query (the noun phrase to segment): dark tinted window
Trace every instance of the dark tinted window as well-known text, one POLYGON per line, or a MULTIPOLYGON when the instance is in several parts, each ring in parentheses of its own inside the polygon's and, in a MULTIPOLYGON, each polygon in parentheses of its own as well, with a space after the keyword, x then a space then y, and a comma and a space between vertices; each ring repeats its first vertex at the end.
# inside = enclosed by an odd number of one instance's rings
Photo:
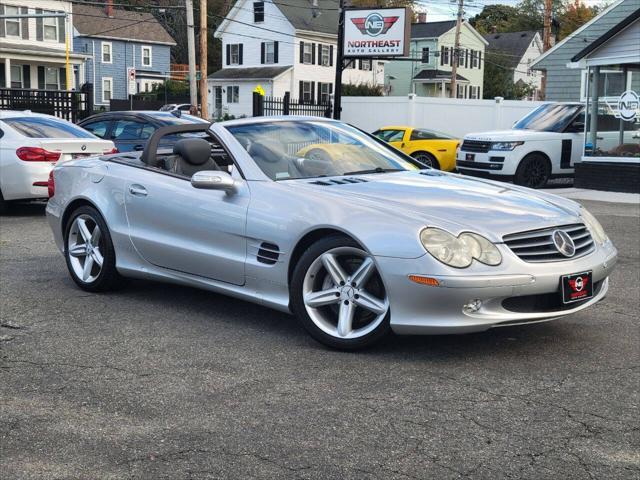
POLYGON ((6 118, 1 120, 10 126, 19 133, 25 136, 33 138, 95 138, 91 133, 69 122, 55 118, 43 117, 37 117, 24 117, 6 118))
POLYGON ((411 134, 410 139, 411 141, 418 140, 424 140, 445 139, 453 139, 454 137, 440 132, 420 129, 414 129, 411 134))
POLYGON ((152 135, 155 130, 154 126, 150 124, 132 120, 118 120, 115 121, 112 133, 111 138, 118 141, 135 140, 146 140, 152 135))
POLYGON ((382 140, 386 142, 393 142, 402 141, 405 131, 403 130, 379 130, 373 133, 373 134, 382 140))
POLYGON ((105 138, 108 128, 110 120, 103 120, 101 121, 91 122, 82 126, 84 129, 101 138, 105 138))

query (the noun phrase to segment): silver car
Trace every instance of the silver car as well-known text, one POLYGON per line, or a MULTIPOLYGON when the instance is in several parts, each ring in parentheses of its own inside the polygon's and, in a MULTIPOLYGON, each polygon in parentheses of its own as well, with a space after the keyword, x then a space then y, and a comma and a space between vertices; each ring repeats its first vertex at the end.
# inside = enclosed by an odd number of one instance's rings
POLYGON ((215 291, 295 314, 314 339, 334 348, 353 349, 372 344, 392 330, 400 334, 470 333, 503 326, 540 322, 579 312, 605 297, 618 253, 595 217, 573 201, 515 186, 427 169, 387 144, 349 125, 325 119, 298 117, 265 117, 219 123, 209 126, 187 125, 161 128, 153 136, 143 151, 70 161, 53 169, 47 215, 58 246, 63 253, 73 280, 85 291, 102 291, 114 287, 123 276, 166 281, 215 291), (163 135, 194 132, 206 128, 206 136, 183 135, 170 152, 157 149, 163 135))

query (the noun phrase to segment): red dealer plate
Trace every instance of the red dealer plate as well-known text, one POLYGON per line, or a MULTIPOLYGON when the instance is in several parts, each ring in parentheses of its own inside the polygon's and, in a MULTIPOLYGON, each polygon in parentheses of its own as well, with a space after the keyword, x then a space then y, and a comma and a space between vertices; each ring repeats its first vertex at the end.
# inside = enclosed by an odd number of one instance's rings
POLYGON ((593 296, 593 291, 592 272, 590 271, 562 276, 561 278, 563 303, 566 304, 588 299, 593 296))

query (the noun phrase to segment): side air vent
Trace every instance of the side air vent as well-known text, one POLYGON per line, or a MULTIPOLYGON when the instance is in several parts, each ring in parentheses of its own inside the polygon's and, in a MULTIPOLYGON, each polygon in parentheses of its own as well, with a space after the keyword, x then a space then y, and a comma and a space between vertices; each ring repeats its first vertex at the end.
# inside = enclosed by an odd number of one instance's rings
POLYGON ((257 260, 262 263, 266 264, 271 265, 275 264, 278 260, 280 253, 279 246, 271 243, 263 242, 260 246, 257 255, 257 260))
POLYGON ((369 181, 365 179, 361 178, 350 177, 352 178, 329 179, 325 180, 318 180, 309 183, 316 185, 328 186, 337 185, 353 184, 360 183, 365 183, 369 181))

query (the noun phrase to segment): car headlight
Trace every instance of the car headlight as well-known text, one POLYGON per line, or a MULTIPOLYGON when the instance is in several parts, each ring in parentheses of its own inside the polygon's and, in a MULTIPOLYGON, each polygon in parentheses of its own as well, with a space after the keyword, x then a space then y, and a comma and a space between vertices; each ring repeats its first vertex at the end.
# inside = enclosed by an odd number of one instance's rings
POLYGON ((597 219, 585 208, 581 206, 581 211, 580 215, 591 234, 595 242, 599 245, 603 245, 610 240, 609 239, 606 233, 601 225, 597 219))
POLYGON ((426 250, 439 261, 447 265, 458 268, 465 268, 471 265, 474 259, 487 265, 494 266, 500 264, 502 259, 499 251, 495 245, 485 238, 475 233, 463 233, 457 237, 443 230, 436 228, 424 228, 420 234, 420 240, 426 250))
POLYGON ((522 141, 516 141, 514 142, 492 142, 491 145, 491 150, 505 151, 509 151, 513 150, 518 146, 524 144, 524 142, 522 141))

